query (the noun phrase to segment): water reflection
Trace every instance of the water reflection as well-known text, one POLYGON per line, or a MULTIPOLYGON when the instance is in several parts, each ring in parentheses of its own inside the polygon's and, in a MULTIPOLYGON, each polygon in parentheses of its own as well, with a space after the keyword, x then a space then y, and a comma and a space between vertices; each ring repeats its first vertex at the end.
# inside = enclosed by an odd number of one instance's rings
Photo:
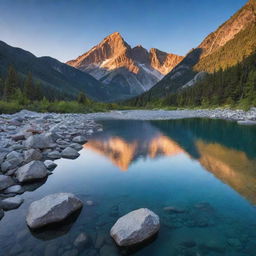
POLYGON ((134 121, 132 125, 132 132, 129 130, 131 125, 126 126, 126 122, 113 121, 110 127, 106 127, 106 132, 91 139, 85 147, 104 156, 108 159, 122 171, 126 171, 135 162, 139 159, 166 157, 171 157, 180 154, 186 154, 191 158, 196 160, 208 171, 215 175, 218 179, 227 184, 238 192, 252 203, 256 205, 256 157, 255 144, 251 143, 256 137, 256 129, 253 127, 241 127, 231 122, 207 120, 179 120, 174 122, 161 121, 153 122, 140 122, 134 121), (107 131, 111 130, 111 134, 107 131))

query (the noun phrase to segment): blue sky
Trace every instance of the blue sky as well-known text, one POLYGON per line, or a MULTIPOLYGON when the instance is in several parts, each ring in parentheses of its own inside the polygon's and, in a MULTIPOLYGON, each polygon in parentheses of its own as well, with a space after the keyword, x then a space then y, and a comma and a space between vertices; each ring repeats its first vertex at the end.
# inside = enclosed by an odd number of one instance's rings
POLYGON ((121 33, 125 40, 132 46, 140 44, 148 49, 154 47, 164 51, 170 52, 182 55, 186 54, 190 49, 197 46, 202 40, 207 35, 214 30, 231 16, 241 7, 246 3, 246 0, 0 0, 0 40, 4 41, 10 45, 20 47, 29 51, 38 56, 51 56, 62 61, 66 61, 77 57, 98 43, 109 34, 117 31, 121 33))

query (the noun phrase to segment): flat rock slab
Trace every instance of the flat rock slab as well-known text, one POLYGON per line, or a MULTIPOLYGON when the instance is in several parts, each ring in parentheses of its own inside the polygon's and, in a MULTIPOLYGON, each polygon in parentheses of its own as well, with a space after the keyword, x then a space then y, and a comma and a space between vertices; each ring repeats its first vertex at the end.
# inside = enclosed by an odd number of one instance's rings
POLYGON ((158 232, 160 228, 160 224, 159 217, 153 212, 146 208, 142 208, 131 212, 118 219, 117 221, 111 229, 110 234, 115 241, 119 246, 129 246, 137 244, 142 242, 148 239, 158 232))
POLYGON ((27 224, 31 229, 35 229, 54 223, 63 221, 65 219, 74 212, 80 209, 83 205, 82 201, 70 193, 55 193, 57 194, 52 194, 45 197, 40 200, 34 202, 30 205, 28 213, 26 219, 27 224))
POLYGON ((11 197, 13 198, 8 198, 3 200, 0 202, 0 206, 3 210, 7 211, 8 210, 16 209, 17 208, 22 204, 24 200, 22 198, 16 197, 11 197))
POLYGON ((19 168, 16 173, 16 176, 19 182, 28 182, 44 178, 48 175, 47 169, 43 163, 44 162, 38 161, 33 161, 19 168))

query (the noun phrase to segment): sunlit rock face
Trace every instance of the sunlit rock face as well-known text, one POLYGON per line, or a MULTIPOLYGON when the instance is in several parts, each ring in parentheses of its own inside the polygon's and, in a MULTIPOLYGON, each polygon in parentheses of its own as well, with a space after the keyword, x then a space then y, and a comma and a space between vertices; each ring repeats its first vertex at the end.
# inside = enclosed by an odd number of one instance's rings
POLYGON ((231 187, 254 204, 256 204, 256 159, 249 159, 245 153, 241 151, 234 150, 226 147, 219 144, 208 144, 200 140, 196 144, 201 156, 199 161, 204 168, 213 174, 219 179, 231 187))
POLYGON ((151 49, 149 52, 140 45, 133 48, 127 43, 125 42, 120 33, 116 32, 107 37, 100 43, 84 54, 73 60, 66 62, 70 65, 90 74, 99 80, 106 84, 116 84, 128 88, 130 93, 134 95, 139 94, 149 89, 159 81, 162 77, 173 69, 184 57, 160 51, 156 49, 151 49))

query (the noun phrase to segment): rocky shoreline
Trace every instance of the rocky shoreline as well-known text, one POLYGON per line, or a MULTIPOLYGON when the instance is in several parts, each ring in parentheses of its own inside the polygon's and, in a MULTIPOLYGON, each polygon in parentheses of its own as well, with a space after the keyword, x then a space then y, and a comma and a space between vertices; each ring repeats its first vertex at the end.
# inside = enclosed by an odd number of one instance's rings
POLYGON ((10 210, 18 207, 23 203, 22 199, 14 196, 19 195, 23 193, 28 182, 32 182, 47 178, 47 177, 56 166, 54 160, 62 158, 74 159, 78 157, 82 146, 93 133, 103 131, 102 125, 96 123, 97 120, 162 120, 190 118, 201 118, 222 119, 236 121, 242 125, 252 125, 256 124, 256 108, 251 108, 250 111, 221 109, 209 110, 178 110, 174 111, 156 110, 142 110, 114 111, 103 113, 77 114, 70 114, 38 113, 24 110, 12 115, 0 114, 0 209, 0 218, 4 217, 4 209, 10 210), (13 200, 9 200, 12 196, 13 200))
POLYGON ((256 108, 252 108, 248 111, 238 110, 223 109, 201 110, 169 110, 171 111, 165 110, 137 110, 117 111, 113 111, 105 113, 94 113, 86 114, 87 118, 94 120, 107 120, 111 119, 130 120, 170 120, 190 118, 202 118, 219 119, 235 121, 239 122, 241 124, 256 124, 256 108))
POLYGON ((74 159, 79 156, 79 152, 82 148, 82 144, 86 143, 88 137, 95 132, 102 131, 102 127, 84 115, 74 114, 70 115, 60 114, 42 114, 24 110, 20 112, 12 115, 0 115, 0 220, 4 215, 4 211, 11 210, 19 207, 24 202, 20 195, 30 189, 29 184, 32 182, 37 182, 46 179, 57 165, 53 161, 57 159, 64 158, 74 159))

